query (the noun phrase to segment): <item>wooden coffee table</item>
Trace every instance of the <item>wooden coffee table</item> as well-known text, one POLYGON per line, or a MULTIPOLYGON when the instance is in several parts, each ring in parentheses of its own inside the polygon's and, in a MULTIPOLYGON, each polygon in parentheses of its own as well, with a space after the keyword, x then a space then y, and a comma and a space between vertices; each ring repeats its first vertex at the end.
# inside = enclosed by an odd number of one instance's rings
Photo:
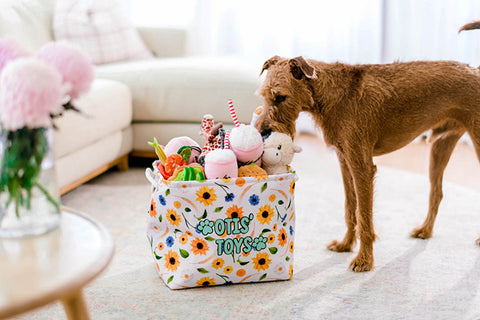
POLYGON ((104 227, 86 215, 63 206, 61 226, 55 230, 42 236, 30 237, 19 239, 0 239, 0 319, 19 314, 58 300, 62 302, 69 319, 90 319, 89 313, 83 295, 83 287, 97 276, 107 267, 113 256, 114 246, 111 236, 104 227))

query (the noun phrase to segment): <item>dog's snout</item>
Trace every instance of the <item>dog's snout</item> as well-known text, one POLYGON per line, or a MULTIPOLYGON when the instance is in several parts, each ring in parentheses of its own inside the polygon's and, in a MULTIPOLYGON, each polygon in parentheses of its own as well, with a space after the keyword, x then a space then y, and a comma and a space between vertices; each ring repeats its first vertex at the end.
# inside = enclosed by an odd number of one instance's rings
POLYGON ((265 141, 265 139, 266 139, 271 135, 272 131, 271 129, 263 129, 260 131, 261 137, 262 135, 262 140, 265 141))

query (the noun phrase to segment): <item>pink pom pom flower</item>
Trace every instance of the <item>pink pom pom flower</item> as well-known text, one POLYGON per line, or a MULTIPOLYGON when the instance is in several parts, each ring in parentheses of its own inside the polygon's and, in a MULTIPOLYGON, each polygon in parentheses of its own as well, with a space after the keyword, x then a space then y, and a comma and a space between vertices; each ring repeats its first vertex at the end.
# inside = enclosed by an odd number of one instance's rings
POLYGON ((37 57, 41 60, 56 67, 62 76, 64 84, 70 87, 70 89, 67 93, 73 101, 84 93, 89 90, 92 81, 94 77, 94 71, 93 66, 89 59, 77 48, 64 42, 49 42, 42 47, 37 54, 37 57))
POLYGON ((11 38, 6 37, 4 38, 0 38, 0 74, 7 63, 12 60, 22 57, 26 57, 29 56, 29 52, 23 47, 15 40, 11 38))
POLYGON ((5 129, 12 131, 20 129, 24 127, 32 128, 50 127, 52 123, 50 115, 59 113, 62 109, 62 99, 64 96, 64 89, 62 83, 62 78, 58 71, 53 67, 33 58, 21 58, 8 63, 0 76, 0 125, 5 129))

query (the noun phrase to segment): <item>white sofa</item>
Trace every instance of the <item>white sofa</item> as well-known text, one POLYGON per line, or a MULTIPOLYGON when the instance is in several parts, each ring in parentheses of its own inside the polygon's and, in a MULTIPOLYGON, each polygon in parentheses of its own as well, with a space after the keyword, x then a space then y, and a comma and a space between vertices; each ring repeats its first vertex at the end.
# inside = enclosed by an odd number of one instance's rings
MULTIPOLYGON (((258 74, 261 62, 222 58, 185 57, 187 34, 185 30, 161 28, 138 28, 139 32, 146 45, 156 55, 155 59, 139 61, 130 61, 96 66, 96 78, 89 93, 78 101, 78 106, 87 116, 71 113, 66 114, 55 123, 59 129, 54 134, 57 163, 57 177, 59 186, 64 193, 113 166, 118 165, 123 169, 128 168, 127 155, 154 156, 153 150, 146 143, 155 136, 163 144, 175 136, 188 135, 202 143, 198 132, 202 116, 207 113, 213 114, 216 120, 231 125, 226 99, 233 98, 240 121, 249 122, 252 111, 262 102, 253 94, 259 84, 258 74)), ((0 5, 0 36, 11 36, 33 51, 52 39, 52 16, 55 0, 1 0, 0 5)))

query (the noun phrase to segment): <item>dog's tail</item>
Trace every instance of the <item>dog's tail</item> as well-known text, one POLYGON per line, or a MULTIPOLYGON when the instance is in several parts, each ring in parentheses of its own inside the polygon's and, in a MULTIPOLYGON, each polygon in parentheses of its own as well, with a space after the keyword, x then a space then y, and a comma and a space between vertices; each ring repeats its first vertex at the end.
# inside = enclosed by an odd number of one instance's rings
POLYGON ((460 33, 461 31, 468 30, 480 29, 480 21, 473 21, 475 22, 468 23, 461 27, 458 32, 460 33))

